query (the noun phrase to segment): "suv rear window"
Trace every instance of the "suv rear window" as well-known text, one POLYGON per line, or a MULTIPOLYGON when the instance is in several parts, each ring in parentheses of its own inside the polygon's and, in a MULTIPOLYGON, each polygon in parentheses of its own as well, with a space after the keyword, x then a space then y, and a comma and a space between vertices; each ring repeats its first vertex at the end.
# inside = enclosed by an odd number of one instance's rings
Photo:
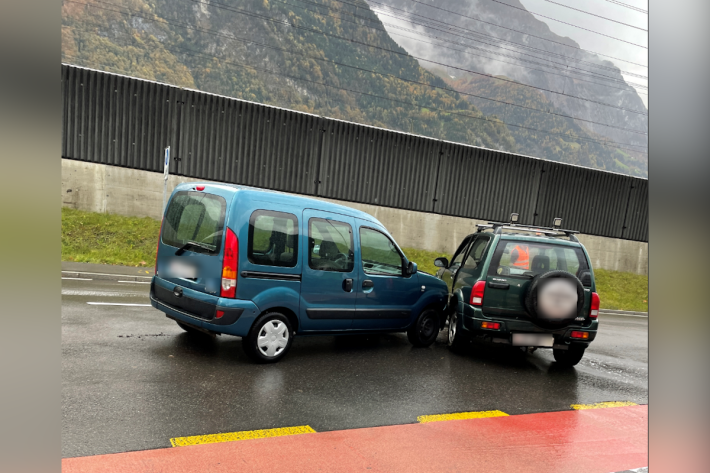
POLYGON ((498 245, 492 259, 489 271, 489 275, 497 275, 527 277, 533 277, 538 274, 552 270, 563 270, 571 273, 580 278, 583 271, 589 270, 585 255, 580 248, 544 244, 530 241, 503 240, 498 245))
POLYGON ((220 253, 226 206, 225 198, 213 194, 192 191, 182 191, 175 194, 171 201, 163 224, 162 243, 179 248, 191 241, 198 244, 189 247, 189 251, 206 254, 216 254, 220 253))

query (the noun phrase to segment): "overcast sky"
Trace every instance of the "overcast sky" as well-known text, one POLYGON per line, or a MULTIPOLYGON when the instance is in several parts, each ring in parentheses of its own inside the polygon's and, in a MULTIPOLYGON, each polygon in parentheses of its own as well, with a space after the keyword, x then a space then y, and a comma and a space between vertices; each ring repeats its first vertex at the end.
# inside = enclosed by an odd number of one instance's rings
MULTIPOLYGON (((558 3, 648 30, 648 15, 606 0, 519 0, 529 11, 560 20, 646 47, 648 46, 648 32, 644 31, 563 7, 558 3)), ((646 49, 544 18, 536 15, 539 20, 545 22, 555 34, 569 37, 574 40, 584 49, 616 57, 620 59, 648 66, 648 49, 646 49)), ((606 57, 623 71, 648 77, 648 68, 606 57)), ((648 11, 648 0, 613 0, 618 3, 624 3, 648 11)), ((627 82, 648 86, 648 79, 621 73, 627 82)), ((648 108, 648 89, 636 87, 640 96, 648 108)))

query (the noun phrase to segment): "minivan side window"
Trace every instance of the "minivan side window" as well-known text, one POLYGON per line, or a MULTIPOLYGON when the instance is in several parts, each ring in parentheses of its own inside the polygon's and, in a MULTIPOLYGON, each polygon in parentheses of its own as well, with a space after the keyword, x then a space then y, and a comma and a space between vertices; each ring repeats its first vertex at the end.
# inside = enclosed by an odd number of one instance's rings
POLYGON ((309 236, 308 245, 309 253, 308 260, 310 268, 323 271, 351 272, 354 267, 353 239, 352 228, 349 224, 329 219, 315 218, 309 218, 309 236))
POLYGON ((215 255, 221 251, 221 245, 226 205, 225 199, 219 196, 202 192, 180 191, 174 195, 167 210, 163 225, 162 242, 168 245, 179 248, 190 242, 198 243, 189 247, 190 251, 206 254, 215 255))
POLYGON ((248 249, 247 251, 248 259, 251 263, 268 266, 285 267, 295 267, 298 259, 298 221, 295 215, 288 213, 265 210, 256 210, 251 215, 249 225, 248 249))
POLYGON ((394 244, 385 234, 370 228, 360 227, 360 240, 363 269, 366 274, 402 275, 404 260, 394 244))

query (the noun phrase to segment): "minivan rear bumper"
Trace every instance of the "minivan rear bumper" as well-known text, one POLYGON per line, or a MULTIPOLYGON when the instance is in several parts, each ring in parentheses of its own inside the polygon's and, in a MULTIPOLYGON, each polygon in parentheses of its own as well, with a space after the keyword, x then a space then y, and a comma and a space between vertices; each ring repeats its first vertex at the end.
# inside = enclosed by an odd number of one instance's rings
POLYGON ((163 312, 170 318, 215 333, 221 333, 239 336, 246 336, 256 316, 260 313, 258 308, 253 302, 244 300, 223 298, 201 293, 173 284, 154 275, 151 285, 150 296, 151 306, 163 312), (177 286, 182 290, 182 295, 178 298, 170 295, 177 286), (217 319, 217 311, 224 313, 217 319))

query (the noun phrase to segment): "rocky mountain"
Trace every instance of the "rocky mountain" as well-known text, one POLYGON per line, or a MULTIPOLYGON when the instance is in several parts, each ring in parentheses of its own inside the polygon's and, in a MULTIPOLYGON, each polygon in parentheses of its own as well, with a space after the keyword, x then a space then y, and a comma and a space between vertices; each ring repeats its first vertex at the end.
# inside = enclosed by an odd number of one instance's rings
MULTIPOLYGON (((519 0, 505 0, 512 8, 490 0, 367 0, 395 40, 420 61, 422 66, 440 75, 457 91, 472 94, 465 97, 487 114, 495 113, 507 123, 534 128, 548 129, 557 122, 554 128, 579 136, 578 140, 563 139, 562 145, 573 144, 584 146, 582 138, 623 143, 623 146, 603 146, 586 141, 599 159, 596 166, 642 176, 647 176, 647 154, 637 151, 647 147, 648 116, 646 107, 635 89, 625 81, 619 68, 611 60, 583 50, 572 39, 554 34, 546 24, 527 12, 519 0), (477 95, 528 106, 542 112, 537 113, 472 96, 477 95), (564 115, 579 118, 579 120, 559 120, 564 115), (542 111, 550 111, 559 115, 547 116, 542 111)), ((557 140, 553 135, 543 139, 539 132, 534 140, 530 140, 531 131, 511 126, 511 131, 522 153, 551 159, 575 162, 574 158, 554 147, 544 145, 545 140, 549 142, 557 140)))
MULTIPOLYGON (((431 65, 416 58, 423 53, 389 32, 387 16, 378 16, 364 0, 63 0, 62 54, 64 62, 150 79, 239 98, 405 132, 638 175, 646 175, 645 155, 596 143, 611 136, 583 122, 542 113, 546 106, 562 115, 593 116, 595 121, 610 120, 643 129, 645 122, 610 111, 608 117, 571 99, 526 88, 521 83, 548 84, 557 88, 559 77, 543 73, 527 76, 513 70, 493 70, 489 64, 463 52, 434 49, 426 53, 446 64, 457 64, 486 72, 505 73, 506 82, 431 65), (492 94, 507 101, 522 100, 530 107, 518 109, 474 97, 492 94), (531 129, 551 130, 553 135, 536 132, 531 129)), ((565 86, 572 95, 589 94, 600 100, 612 100, 588 84, 570 78, 565 86)), ((392 8, 417 8, 417 4, 407 0, 383 0, 392 8)), ((626 91, 615 100, 630 107, 638 105, 626 91)), ((460 5, 452 0, 440 0, 439 5, 460 5)), ((515 22, 529 21, 522 11, 515 22)), ((388 5, 373 3, 372 7, 382 9, 388 5)), ((485 15, 497 14, 490 7, 485 15)), ((539 21, 535 27, 548 28, 539 21)))

